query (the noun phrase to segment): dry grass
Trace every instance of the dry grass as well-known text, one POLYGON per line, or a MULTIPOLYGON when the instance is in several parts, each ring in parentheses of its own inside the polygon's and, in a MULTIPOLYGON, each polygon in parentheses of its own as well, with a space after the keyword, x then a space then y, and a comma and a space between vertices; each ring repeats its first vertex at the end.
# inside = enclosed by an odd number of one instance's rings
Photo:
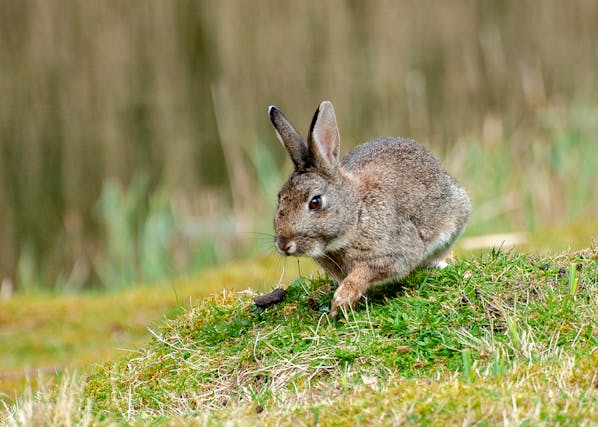
POLYGON ((4 402, 5 414, 11 414, 2 420, 2 425, 14 427, 21 426, 40 426, 44 425, 61 426, 90 426, 95 424, 97 419, 91 411, 91 401, 85 398, 83 392, 84 384, 79 376, 70 374, 63 377, 58 386, 54 387, 42 381, 34 391, 31 387, 27 387, 22 397, 16 405, 11 408, 4 402))

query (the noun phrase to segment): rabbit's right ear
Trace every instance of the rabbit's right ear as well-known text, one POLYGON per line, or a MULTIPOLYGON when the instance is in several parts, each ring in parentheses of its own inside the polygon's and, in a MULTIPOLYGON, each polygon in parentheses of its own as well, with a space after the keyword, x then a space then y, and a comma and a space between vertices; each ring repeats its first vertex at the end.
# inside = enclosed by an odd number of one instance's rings
POLYGON ((268 111, 270 119, 277 133, 277 137, 289 154, 297 170, 305 168, 307 164, 308 152, 308 148, 306 143, 300 135, 279 110, 274 106, 270 106, 268 111))
POLYGON ((338 176, 339 162, 340 140, 334 109, 332 103, 328 101, 323 101, 315 113, 312 122, 308 137, 308 146, 312 161, 319 171, 327 174, 332 177, 338 176))

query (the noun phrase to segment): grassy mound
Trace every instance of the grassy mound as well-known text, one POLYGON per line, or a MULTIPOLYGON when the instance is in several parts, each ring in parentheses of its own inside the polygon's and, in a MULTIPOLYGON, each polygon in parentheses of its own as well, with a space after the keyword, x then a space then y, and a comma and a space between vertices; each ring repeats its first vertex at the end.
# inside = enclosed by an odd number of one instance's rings
MULTIPOLYGON (((333 291, 330 281, 320 277, 298 279, 288 286, 285 301, 263 310, 254 306, 250 292, 225 292, 206 299, 177 318, 166 322, 148 345, 119 360, 94 367, 79 380, 69 419, 77 421, 193 423, 272 424, 319 424, 323 425, 448 423, 525 424, 551 423, 590 424, 598 423, 598 249, 547 258, 495 251, 485 256, 462 260, 443 270, 418 270, 402 283, 370 290, 363 304, 336 322, 326 316, 333 291)), ((46 400, 46 407, 57 404, 55 398, 46 400)))

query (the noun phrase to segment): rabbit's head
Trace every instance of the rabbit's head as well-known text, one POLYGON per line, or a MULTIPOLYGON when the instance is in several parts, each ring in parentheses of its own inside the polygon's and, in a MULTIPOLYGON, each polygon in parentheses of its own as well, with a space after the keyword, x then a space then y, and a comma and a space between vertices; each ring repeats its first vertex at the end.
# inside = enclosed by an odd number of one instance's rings
POLYGON ((270 107, 269 114, 279 139, 291 157, 295 170, 281 189, 278 196, 278 206, 274 221, 276 248, 284 255, 319 257, 328 252, 341 249, 349 242, 355 231, 358 220, 359 203, 358 190, 350 175, 341 169, 339 158, 339 137, 334 110, 331 102, 323 101, 314 116, 306 142, 275 106, 270 107))

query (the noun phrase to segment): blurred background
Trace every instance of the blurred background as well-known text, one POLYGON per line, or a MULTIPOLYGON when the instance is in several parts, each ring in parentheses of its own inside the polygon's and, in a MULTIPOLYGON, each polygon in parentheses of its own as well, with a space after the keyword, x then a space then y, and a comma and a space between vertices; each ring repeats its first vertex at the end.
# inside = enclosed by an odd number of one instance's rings
POLYGON ((475 209, 465 237, 511 232, 533 234, 535 248, 558 250, 589 245, 598 223, 598 6, 596 1, 361 1, 150 1, 0 0, 0 279, 3 289, 49 289, 61 291, 120 287, 194 273, 211 264, 272 251, 271 220, 278 188, 292 169, 267 120, 267 107, 275 103, 301 132, 306 132, 316 106, 326 98, 335 104, 344 152, 364 140, 389 135, 411 136, 430 149, 470 192, 475 209))

